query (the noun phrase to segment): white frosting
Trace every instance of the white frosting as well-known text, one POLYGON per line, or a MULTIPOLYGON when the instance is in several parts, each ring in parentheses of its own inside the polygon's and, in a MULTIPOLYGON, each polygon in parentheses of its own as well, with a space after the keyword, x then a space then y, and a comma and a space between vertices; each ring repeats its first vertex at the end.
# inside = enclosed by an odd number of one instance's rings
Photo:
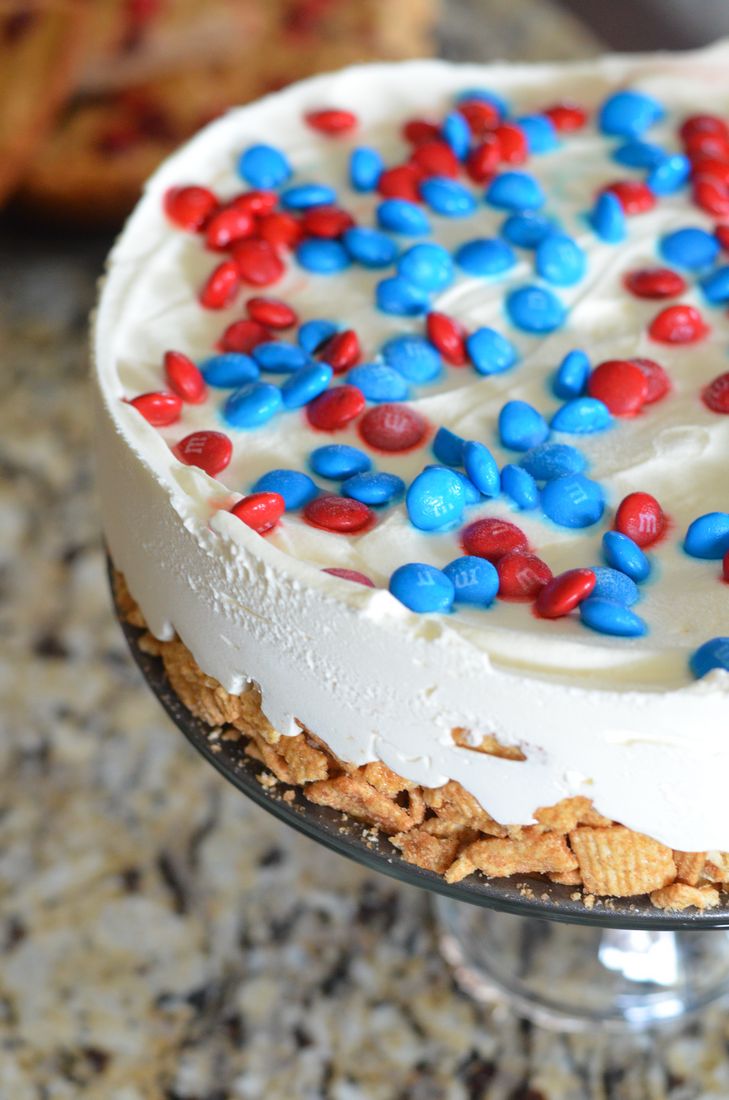
MULTIPOLYGON (((525 605, 500 602, 490 610, 414 616, 384 590, 391 570, 410 559, 442 566, 459 553, 452 534, 424 536, 410 525, 402 505, 388 509, 372 530, 354 539, 314 529, 291 513, 271 536, 262 539, 225 510, 268 468, 305 466, 310 449, 325 442, 359 442, 354 432, 312 437, 299 413, 286 414, 257 432, 233 432, 234 459, 217 481, 175 459, 168 445, 198 427, 216 427, 209 404, 185 407, 181 423, 159 432, 121 399, 161 387, 160 362, 170 346, 203 359, 241 305, 221 313, 202 310, 195 294, 216 261, 194 236, 173 229, 162 215, 161 198, 168 186, 204 182, 224 196, 238 191, 237 154, 252 141, 273 141, 289 155, 299 178, 332 182, 347 206, 368 225, 377 197, 354 195, 345 185, 351 144, 374 144, 393 162, 403 158, 400 123, 413 115, 442 114, 456 91, 480 84, 505 94, 522 114, 570 97, 593 109, 612 88, 629 85, 655 94, 670 111, 729 113, 728 46, 697 54, 619 58, 556 66, 459 66, 437 61, 359 67, 313 79, 228 115, 205 130, 159 168, 112 254, 96 322, 97 452, 103 523, 111 553, 158 638, 179 634, 203 669, 235 693, 253 679, 261 686, 264 711, 274 726, 289 735, 305 724, 351 763, 380 759, 402 775, 432 787, 456 778, 500 821, 528 822, 536 808, 575 794, 588 794, 600 812, 683 850, 729 849, 724 770, 729 762, 729 674, 717 671, 694 683, 687 672, 687 655, 707 638, 727 632, 729 589, 718 582, 716 563, 698 562, 680 551, 680 536, 696 515, 726 508, 729 419, 706 411, 698 398, 701 387, 724 369, 729 324, 722 310, 708 310, 693 289, 679 299, 701 306, 713 327, 710 338, 691 348, 668 348, 649 342, 645 328, 661 303, 638 301, 621 289, 624 272, 656 263, 655 241, 671 227, 713 224, 682 195, 661 199, 653 212, 629 220, 629 240, 617 247, 598 242, 580 217, 604 182, 634 174, 609 159, 611 144, 590 128, 565 138, 557 153, 531 158, 527 169, 543 181, 552 212, 589 253, 588 275, 576 288, 557 292, 571 308, 566 328, 543 340, 510 330, 503 317, 504 290, 534 279, 531 252, 506 276, 492 282, 461 276, 434 304, 470 327, 492 323, 516 342, 522 361, 513 371, 483 380, 470 369, 451 370, 411 401, 434 423, 489 443, 501 462, 511 460, 495 440, 495 419, 506 397, 527 399, 548 415, 558 406, 545 383, 567 349, 584 346, 592 360, 641 355, 661 361, 675 384, 672 396, 601 435, 576 440, 613 506, 634 489, 655 494, 676 526, 655 552, 655 576, 637 609, 651 628, 644 639, 615 639, 592 633, 572 619, 543 623, 525 605), (317 137, 302 122, 303 111, 329 104, 355 109, 362 123, 352 143, 317 137), (488 757, 453 744, 454 726, 522 746, 526 762, 488 757), (321 573, 328 566, 358 568, 383 587, 372 591, 321 573)), ((293 264, 271 292, 294 303, 302 318, 331 315, 357 329, 369 359, 388 335, 423 326, 376 312, 372 289, 382 274, 357 268, 333 278, 306 275, 293 264)), ((515 519, 553 571, 600 562, 601 531, 577 533, 549 525, 537 512, 513 514, 505 502, 469 509, 467 521, 486 515, 515 519)), ((505 214, 481 205, 476 216, 461 220, 432 217, 436 239, 451 247, 472 237, 495 235, 505 214)), ((407 456, 376 456, 377 467, 411 478, 431 458, 421 450, 407 456)), ((675 148, 675 115, 651 131, 648 139, 675 148)))

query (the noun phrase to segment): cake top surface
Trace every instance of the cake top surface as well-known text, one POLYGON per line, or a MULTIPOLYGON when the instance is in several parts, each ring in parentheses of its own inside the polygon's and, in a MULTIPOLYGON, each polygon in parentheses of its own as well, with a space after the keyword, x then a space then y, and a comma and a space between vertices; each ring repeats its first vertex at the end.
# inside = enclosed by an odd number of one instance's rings
POLYGON ((179 514, 254 552, 266 564, 371 618, 391 620, 420 638, 454 630, 504 668, 596 687, 658 690, 726 677, 729 555, 729 371, 727 367, 729 268, 722 258, 729 232, 729 82, 720 82, 727 51, 724 46, 703 54, 535 68, 459 66, 435 61, 357 68, 305 82, 215 122, 161 167, 116 247, 96 331, 102 384, 119 428, 167 486, 179 514))

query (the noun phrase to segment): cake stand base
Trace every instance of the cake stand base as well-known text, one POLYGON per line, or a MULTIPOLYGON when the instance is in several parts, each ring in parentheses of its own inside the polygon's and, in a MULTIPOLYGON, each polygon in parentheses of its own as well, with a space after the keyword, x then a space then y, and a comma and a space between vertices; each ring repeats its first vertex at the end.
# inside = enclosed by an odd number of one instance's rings
POLYGON ((729 997, 729 932, 723 930, 695 931, 628 930, 564 924, 492 911, 438 896, 434 901, 441 952, 450 966, 458 986, 472 998, 487 1005, 505 1005, 538 1025, 564 1032, 635 1031, 679 1023, 718 1000, 729 997))

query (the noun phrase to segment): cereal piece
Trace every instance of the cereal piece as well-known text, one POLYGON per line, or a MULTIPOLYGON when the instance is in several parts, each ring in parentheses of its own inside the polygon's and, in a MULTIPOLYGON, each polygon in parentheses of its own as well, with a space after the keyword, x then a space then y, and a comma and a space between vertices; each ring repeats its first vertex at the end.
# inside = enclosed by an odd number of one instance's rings
POLYGON ((473 751, 495 756, 501 758, 522 761, 527 759, 525 755, 517 746, 505 745, 500 742, 494 734, 485 734, 477 744, 470 740, 471 732, 459 726, 451 730, 453 741, 460 747, 473 751))
POLYGON ((679 882, 691 886, 696 886, 700 879, 706 862, 707 852, 684 852, 674 850, 673 855, 676 868, 676 877, 679 882))
POLYGON ((382 793, 392 797, 405 790, 410 791, 417 787, 417 784, 400 777, 382 762, 376 761, 363 766, 361 773, 362 777, 376 789, 382 793))
POLYGON ((247 755, 259 760, 275 775, 276 779, 291 785, 295 784, 293 775, 284 758, 271 746, 264 739, 251 732, 251 741, 246 748, 247 755))
POLYGON ((306 735, 302 733, 294 736, 280 738, 276 745, 278 753, 286 762, 294 781, 297 785, 303 783, 326 779, 328 775, 328 758, 324 753, 309 744, 306 735))
POLYGON ((585 886, 591 893, 621 897, 637 895, 656 890, 675 881, 676 870, 671 849, 650 838, 621 826, 605 828, 582 826, 569 833, 570 844, 579 864, 585 886))
POLYGON ((487 811, 481 808, 476 799, 471 795, 456 781, 452 780, 440 787, 423 791, 426 805, 433 810, 440 818, 461 825, 466 825, 492 835, 504 837, 508 834, 506 828, 495 821, 487 811))
POLYGON ((576 868, 577 862, 562 836, 537 832, 532 828, 525 828, 520 839, 490 838, 476 841, 465 849, 446 872, 445 877, 449 883, 460 881, 475 870, 479 870, 489 877, 505 877, 520 873, 555 873, 571 871, 576 868))
POLYGON ((113 584, 114 598, 121 618, 129 624, 135 627, 142 628, 146 627, 146 623, 136 602, 129 591, 124 575, 115 569, 113 577, 113 584))
POLYGON ((443 874, 454 861, 461 845, 460 837, 456 834, 450 837, 436 837, 421 828, 416 828, 409 832, 397 834, 391 838, 394 845, 400 849, 405 860, 422 868, 443 874))
POLYGON ((551 807, 543 807, 535 811, 534 816, 538 822, 548 830, 560 833, 568 833, 575 829, 578 825, 585 824, 596 826, 609 826, 612 821, 601 816, 593 809, 591 801, 583 795, 562 800, 551 807))
POLYGON ((582 884, 582 877, 579 868, 571 871, 550 873, 548 877, 554 883, 567 886, 576 886, 582 884))
POLYGON ((137 639, 137 645, 141 651, 148 655, 157 657, 161 656, 163 644, 147 631, 137 639))
POLYGON ((650 893, 651 904, 660 909, 674 910, 682 910, 692 907, 702 909, 713 908, 719 904, 719 893, 717 889, 709 884, 699 887, 680 882, 676 882, 650 893))
POLYGON ((370 785, 363 778, 353 775, 343 775, 336 778, 312 783, 305 788, 305 796, 316 804, 331 807, 358 819, 375 824, 388 833, 397 833, 409 831, 415 823, 406 810, 370 785))
POLYGON ((706 861, 703 868, 703 877, 714 883, 719 884, 722 888, 726 885, 729 889, 729 853, 714 852, 712 851, 706 861))

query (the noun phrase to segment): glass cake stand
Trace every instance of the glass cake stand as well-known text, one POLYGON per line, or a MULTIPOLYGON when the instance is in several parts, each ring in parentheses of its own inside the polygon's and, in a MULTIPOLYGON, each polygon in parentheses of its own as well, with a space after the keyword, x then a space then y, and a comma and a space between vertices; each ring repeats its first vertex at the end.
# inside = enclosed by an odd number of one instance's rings
POLYGON ((137 644, 141 631, 124 622, 116 610, 132 654, 150 688, 186 739, 228 780, 263 809, 319 843, 371 869, 432 892, 440 948, 462 990, 482 1004, 506 1004, 535 1023, 563 1031, 640 1030, 679 1022, 729 994, 729 906, 705 911, 667 912, 655 909, 647 897, 597 900, 589 909, 575 889, 528 876, 491 880, 475 877, 450 885, 438 875, 406 862, 384 836, 373 841, 373 832, 334 810, 309 803, 297 789, 292 801, 284 801, 278 788, 267 789, 258 780, 265 767, 244 754, 238 742, 214 739, 208 726, 184 707, 167 682, 161 660, 142 651, 137 644))

